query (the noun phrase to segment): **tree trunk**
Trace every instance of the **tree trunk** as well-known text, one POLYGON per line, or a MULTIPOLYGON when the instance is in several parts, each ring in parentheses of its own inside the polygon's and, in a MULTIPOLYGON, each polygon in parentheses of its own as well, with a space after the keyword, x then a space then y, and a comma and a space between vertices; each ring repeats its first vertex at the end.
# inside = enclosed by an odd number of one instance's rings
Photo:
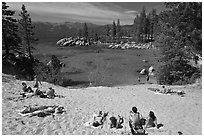
POLYGON ((2 33, 4 40, 5 48, 6 54, 9 54, 9 47, 7 41, 6 35, 5 31, 3 31, 3 35, 2 33))

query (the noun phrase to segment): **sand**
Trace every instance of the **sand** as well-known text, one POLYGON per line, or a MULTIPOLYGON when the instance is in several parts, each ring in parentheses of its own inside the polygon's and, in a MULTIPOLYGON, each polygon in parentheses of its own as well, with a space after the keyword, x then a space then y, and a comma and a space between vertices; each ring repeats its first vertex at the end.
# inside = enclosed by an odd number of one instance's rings
MULTIPOLYGON (((56 94, 65 96, 62 98, 51 99, 34 97, 25 99, 20 99, 21 81, 15 79, 8 75, 2 74, 2 134, 5 135, 56 135, 71 135, 75 134, 80 135, 105 135, 130 134, 130 130, 128 124, 128 120, 129 112, 133 105, 137 107, 139 111, 143 116, 147 116, 150 110, 154 111, 157 117, 159 123, 165 125, 159 129, 153 128, 147 129, 148 135, 178 135, 178 131, 180 131, 185 135, 202 135, 202 85, 198 84, 181 86, 171 86, 172 89, 178 90, 182 90, 186 93, 183 97, 176 95, 158 95, 148 89, 149 87, 156 88, 161 88, 161 85, 151 84, 146 84, 126 86, 110 87, 100 87, 78 88, 67 87, 67 88, 56 86, 42 81, 42 90, 46 90, 51 86, 56 90, 56 94), (115 130, 111 130, 106 127, 96 129, 84 126, 84 123, 90 119, 95 112, 96 114, 99 110, 108 111, 110 116, 115 115, 122 115, 125 119, 125 127, 123 131, 115 130), (57 115, 55 117, 49 116, 44 118, 40 117, 23 117, 18 114, 18 110, 22 109, 25 105, 35 105, 59 105, 64 106, 66 113, 57 115)), ((30 81, 25 81, 28 86, 32 86, 34 82, 30 81)))

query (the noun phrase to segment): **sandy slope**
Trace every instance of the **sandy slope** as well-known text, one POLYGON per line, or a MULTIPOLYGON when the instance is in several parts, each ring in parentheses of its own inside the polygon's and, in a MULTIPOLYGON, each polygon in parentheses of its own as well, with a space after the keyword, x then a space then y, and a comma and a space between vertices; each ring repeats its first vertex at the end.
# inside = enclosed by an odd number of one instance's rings
MULTIPOLYGON (((147 129, 149 135, 162 134, 168 135, 173 134, 177 134, 178 131, 188 134, 198 135, 202 134, 202 86, 198 85, 174 86, 173 89, 180 89, 186 92, 185 98, 175 95, 170 96, 166 95, 157 95, 146 88, 151 87, 160 87, 157 85, 139 85, 115 87, 93 87, 77 89, 59 87, 43 82, 42 90, 46 90, 50 85, 55 89, 57 94, 65 96, 65 98, 45 99, 35 97, 22 100, 19 99, 19 90, 21 90, 21 81, 15 80, 8 76, 3 74, 2 85, 2 130, 3 134, 25 134, 29 135, 38 134, 97 134, 129 134, 130 130, 127 124, 125 130, 121 132, 113 130, 109 130, 106 126, 100 129, 94 129, 89 127, 85 127, 83 124, 89 120, 91 116, 99 110, 109 111, 109 116, 119 114, 125 117, 125 123, 127 123, 128 114, 132 106, 137 106, 142 115, 146 116, 150 110, 154 111, 158 119, 158 123, 162 123, 164 127, 160 129, 147 129), (47 105, 61 105, 65 107, 66 113, 54 117, 48 116, 44 118, 36 117, 22 117, 18 115, 17 110, 22 109, 24 105, 30 105, 28 104, 47 105)), ((32 82, 25 82, 30 86, 32 86, 32 82)))

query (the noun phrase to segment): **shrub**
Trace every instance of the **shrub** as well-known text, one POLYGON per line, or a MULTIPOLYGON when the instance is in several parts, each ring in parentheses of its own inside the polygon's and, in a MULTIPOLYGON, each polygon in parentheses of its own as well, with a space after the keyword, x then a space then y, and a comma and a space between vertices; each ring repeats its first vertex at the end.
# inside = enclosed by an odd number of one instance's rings
POLYGON ((159 29, 160 31, 157 36, 156 40, 160 49, 161 53, 160 61, 163 63, 159 68, 157 72, 157 80, 159 84, 167 84, 171 85, 178 84, 188 84, 194 82, 200 72, 199 72, 198 68, 192 67, 194 66, 189 65, 189 61, 195 54, 199 54, 202 50, 202 40, 201 35, 202 29, 202 20, 201 16, 202 10, 202 3, 197 3, 191 2, 193 3, 166 3, 166 7, 170 9, 161 12, 160 16, 159 25, 159 29), (194 13, 198 13, 196 17, 194 13))
POLYGON ((34 71, 37 76, 38 76, 41 81, 43 81, 55 84, 56 85, 64 86, 65 87, 69 85, 67 84, 71 81, 70 80, 66 78, 64 74, 61 71, 60 73, 60 68, 59 63, 60 63, 59 59, 56 59, 58 58, 54 56, 54 58, 52 56, 52 60, 53 58, 54 60, 53 64, 54 65, 48 66, 41 62, 36 63, 34 66, 34 71))
POLYGON ((34 60, 33 58, 19 57, 14 56, 16 55, 9 53, 11 54, 8 54, 4 56, 3 57, 2 66, 3 64, 2 69, 3 67, 3 73, 11 74, 16 76, 17 78, 22 79, 29 80, 33 80, 34 78, 35 73, 34 72, 33 68, 34 60))

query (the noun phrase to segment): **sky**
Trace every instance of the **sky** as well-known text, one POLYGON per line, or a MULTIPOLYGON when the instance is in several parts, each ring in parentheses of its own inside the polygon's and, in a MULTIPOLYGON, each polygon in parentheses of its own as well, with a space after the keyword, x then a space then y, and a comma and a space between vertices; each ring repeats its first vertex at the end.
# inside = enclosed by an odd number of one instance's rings
POLYGON ((16 11, 15 17, 19 19, 19 14, 22 4, 24 4, 32 20, 32 21, 53 22, 51 23, 73 22, 87 22, 101 25, 108 24, 112 24, 113 21, 117 21, 117 19, 120 19, 120 24, 124 25, 128 25, 133 24, 134 19, 136 15, 140 13, 143 7, 145 7, 146 11, 148 12, 152 10, 154 8, 156 9, 158 13, 164 9, 164 4, 160 2, 23 2, 7 2, 7 5, 10 6, 9 9, 16 11))

